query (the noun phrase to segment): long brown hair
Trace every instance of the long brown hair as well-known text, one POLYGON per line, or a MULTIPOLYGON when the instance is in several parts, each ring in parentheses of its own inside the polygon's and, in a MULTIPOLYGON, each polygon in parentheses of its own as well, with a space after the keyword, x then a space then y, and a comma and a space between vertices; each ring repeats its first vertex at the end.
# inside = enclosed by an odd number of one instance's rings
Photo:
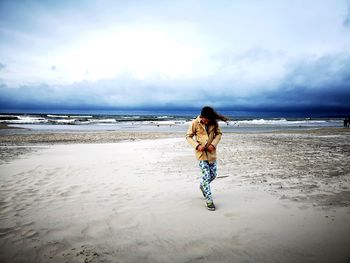
POLYGON ((213 108, 209 106, 204 106, 201 111, 201 115, 199 116, 209 119, 209 123, 215 125, 215 127, 219 127, 218 126, 217 120, 221 120, 225 122, 227 122, 229 119, 226 117, 216 112, 213 108))

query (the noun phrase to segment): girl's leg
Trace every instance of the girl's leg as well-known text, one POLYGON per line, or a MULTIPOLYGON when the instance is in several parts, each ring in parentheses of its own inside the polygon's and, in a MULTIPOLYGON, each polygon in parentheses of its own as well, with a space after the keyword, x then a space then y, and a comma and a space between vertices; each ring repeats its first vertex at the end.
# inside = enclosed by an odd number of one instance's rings
POLYGON ((210 164, 209 163, 210 173, 210 182, 211 182, 216 178, 217 174, 217 165, 216 161, 214 162, 210 164))
POLYGON ((210 186, 210 177, 211 179, 210 173, 210 169, 208 161, 199 161, 199 165, 201 169, 202 173, 202 180, 200 184, 200 185, 204 192, 207 203, 209 201, 213 202, 212 201, 212 196, 210 186))

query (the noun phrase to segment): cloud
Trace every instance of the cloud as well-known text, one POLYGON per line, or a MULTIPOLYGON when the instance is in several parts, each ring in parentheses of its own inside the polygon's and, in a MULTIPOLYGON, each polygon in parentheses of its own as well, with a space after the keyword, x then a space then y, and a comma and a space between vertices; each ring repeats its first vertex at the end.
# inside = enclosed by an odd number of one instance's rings
POLYGON ((302 60, 295 64, 281 81, 275 89, 267 92, 259 92, 254 96, 258 102, 255 107, 262 109, 264 108, 272 110, 282 109, 285 111, 321 111, 325 112, 340 111, 350 111, 350 56, 345 54, 337 54, 339 55, 325 56, 315 59, 308 59, 302 60))
POLYGON ((0 47, 1 65, 0 108, 107 108, 168 108, 191 107, 207 104, 228 109, 266 111, 308 111, 317 110, 332 111, 349 108, 349 36, 343 26, 350 26, 350 1, 295 1, 288 3, 281 1, 253 2, 235 1, 175 1, 171 3, 162 3, 155 1, 55 1, 31 1, 19 2, 6 0, 0 2, 0 47))
POLYGON ((236 92, 234 81, 227 80, 216 84, 217 77, 191 80, 169 80, 165 79, 153 81, 149 80, 138 80, 127 74, 114 79, 94 81, 84 81, 64 86, 52 86, 43 84, 38 86, 23 86, 16 88, 10 88, 3 85, 0 89, 0 103, 2 108, 33 108, 88 109, 123 109, 127 108, 140 109, 150 108, 157 109, 192 108, 207 104, 220 108, 241 111, 270 112, 301 112, 306 113, 321 112, 331 114, 350 112, 350 55, 339 54, 301 60, 289 66, 288 72, 275 86, 267 88, 262 84, 251 87, 248 94, 236 92))
POLYGON ((347 4, 347 12, 345 18, 343 22, 343 25, 347 27, 350 27, 350 1, 348 1, 347 4))
POLYGON ((94 80, 113 77, 127 69, 142 76, 160 73, 176 76, 187 74, 196 77, 213 73, 212 61, 206 57, 220 56, 232 65, 224 67, 228 74, 233 73, 241 77, 250 67, 253 74, 247 74, 247 78, 260 80, 269 73, 268 79, 280 68, 278 62, 289 56, 315 54, 320 55, 349 49, 349 36, 345 36, 341 22, 344 18, 344 8, 348 8, 345 1, 333 1, 330 5, 329 1, 294 1, 287 3, 280 1, 253 1, 249 3, 245 1, 187 1, 181 0, 170 3, 155 1, 94 1, 90 0, 78 1, 16 1, 2 0, 0 4, 0 56, 6 55, 7 59, 1 61, 14 70, 5 77, 8 85, 27 83, 32 80, 50 84, 57 83, 58 74, 53 74, 50 68, 53 64, 59 69, 60 75, 65 83, 86 79, 85 70, 89 69, 89 78, 94 80), (267 65, 270 70, 262 71, 267 65), (275 65, 272 71, 271 60, 275 65))

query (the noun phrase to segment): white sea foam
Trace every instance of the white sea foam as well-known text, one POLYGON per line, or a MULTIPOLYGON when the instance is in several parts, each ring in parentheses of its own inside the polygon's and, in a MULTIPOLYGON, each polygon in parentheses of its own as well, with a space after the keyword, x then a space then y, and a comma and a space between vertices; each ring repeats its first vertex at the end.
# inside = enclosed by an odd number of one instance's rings
POLYGON ((4 114, 0 115, 0 117, 7 117, 11 118, 12 117, 17 117, 14 115, 2 115, 4 114))
POLYGON ((47 117, 54 118, 67 118, 70 116, 64 115, 49 115, 51 114, 47 115, 47 117))
POLYGON ((89 115, 85 115, 87 116, 83 115, 78 115, 76 116, 74 115, 69 116, 72 118, 93 118, 93 116, 89 115))
POLYGON ((17 124, 29 124, 42 123, 46 123, 49 121, 45 118, 40 117, 24 116, 11 116, 13 117, 17 117, 17 119, 15 120, 0 120, 0 122, 3 122, 17 124))
POLYGON ((117 122, 116 119, 90 119, 88 120, 91 124, 96 123, 96 124, 103 123, 115 123, 117 122))
POLYGON ((52 122, 60 124, 72 124, 76 122, 78 120, 74 119, 51 119, 50 122, 52 122))
POLYGON ((140 116, 122 116, 122 119, 140 119, 140 116))

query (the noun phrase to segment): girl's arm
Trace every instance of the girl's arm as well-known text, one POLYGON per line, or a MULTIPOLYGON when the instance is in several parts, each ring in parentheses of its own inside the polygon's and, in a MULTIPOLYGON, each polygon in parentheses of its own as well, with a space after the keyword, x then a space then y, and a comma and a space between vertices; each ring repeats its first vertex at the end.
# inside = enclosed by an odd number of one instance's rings
POLYGON ((196 122, 192 121, 191 125, 190 125, 186 134, 186 140, 190 143, 188 144, 192 145, 196 150, 199 145, 200 144, 193 139, 193 138, 195 135, 196 131, 195 127, 195 123, 196 122))

